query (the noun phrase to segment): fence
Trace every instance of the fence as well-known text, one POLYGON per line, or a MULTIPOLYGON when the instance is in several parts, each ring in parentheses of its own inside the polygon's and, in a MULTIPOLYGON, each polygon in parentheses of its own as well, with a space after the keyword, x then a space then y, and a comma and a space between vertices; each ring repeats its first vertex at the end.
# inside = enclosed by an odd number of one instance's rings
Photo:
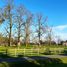
MULTIPOLYGON (((11 56, 16 56, 20 55, 27 56, 37 56, 44 55, 46 54, 42 54, 45 52, 47 52, 45 51, 49 52, 47 51, 48 49, 47 47, 47 49, 46 51, 46 48, 33 48, 29 49, 23 48, 24 49, 16 48, 14 49, 8 49, 1 51, 0 52, 0 53, 4 53, 11 56)), ((64 48, 50 48, 49 50, 53 53, 56 54, 58 54, 64 51, 64 48)))
MULTIPOLYGON (((41 50, 39 48, 35 49, 29 49, 23 48, 25 49, 10 49, 8 50, 8 54, 9 54, 13 56, 21 55, 26 56, 38 55, 39 57, 41 50)), ((45 50, 44 48, 43 52, 45 50)))

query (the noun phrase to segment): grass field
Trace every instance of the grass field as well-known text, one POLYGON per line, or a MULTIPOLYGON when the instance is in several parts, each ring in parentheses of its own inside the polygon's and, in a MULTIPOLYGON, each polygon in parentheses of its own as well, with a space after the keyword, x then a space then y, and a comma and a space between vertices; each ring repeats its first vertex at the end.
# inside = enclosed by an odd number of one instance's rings
POLYGON ((10 55, 11 56, 23 55, 26 56, 36 56, 49 55, 54 55, 63 54, 67 54, 67 47, 65 46, 42 46, 40 47, 36 46, 32 46, 24 47, 26 46, 16 47, 6 47, 0 46, 0 53, 6 53, 10 55))
POLYGON ((23 46, 19 47, 8 47, 0 46, 0 67, 60 67, 58 66, 63 67, 67 67, 67 48, 66 46, 39 46, 41 47, 35 46, 31 46, 27 47, 23 46), (46 55, 51 55, 49 56, 53 55, 57 56, 55 55, 61 55, 59 57, 55 58, 51 57, 53 58, 51 58, 46 55), (62 54, 62 56, 66 55, 65 57, 61 57, 62 54), (23 58, 26 57, 28 58, 23 58))

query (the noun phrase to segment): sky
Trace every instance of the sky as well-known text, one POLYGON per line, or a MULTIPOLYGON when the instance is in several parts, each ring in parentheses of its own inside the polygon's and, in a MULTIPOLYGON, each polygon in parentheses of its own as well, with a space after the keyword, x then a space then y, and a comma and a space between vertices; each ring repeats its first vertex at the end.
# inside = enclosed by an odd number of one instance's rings
POLYGON ((48 22, 49 26, 52 26, 53 27, 53 31, 56 36, 58 36, 63 40, 67 40, 67 0, 19 0, 15 3, 18 4, 19 3, 20 4, 21 3, 28 9, 32 12, 35 13, 41 12, 44 16, 48 16, 48 22))
MULTIPOLYGON (((25 7, 33 13, 36 14, 34 13, 39 13, 39 12, 43 14, 44 16, 48 16, 48 21, 47 21, 50 27, 51 25, 53 27, 53 31, 55 35, 60 36, 61 39, 66 40, 67 40, 67 0, 15 0, 15 5, 23 4, 25 7)), ((1 0, 0 1, 0 7, 2 5, 1 0)))

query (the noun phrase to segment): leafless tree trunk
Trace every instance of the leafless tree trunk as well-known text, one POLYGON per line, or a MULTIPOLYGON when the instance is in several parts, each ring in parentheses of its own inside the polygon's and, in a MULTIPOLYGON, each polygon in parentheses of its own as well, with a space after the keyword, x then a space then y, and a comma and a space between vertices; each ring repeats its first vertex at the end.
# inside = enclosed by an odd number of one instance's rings
POLYGON ((38 15, 37 13, 37 24, 38 22, 37 27, 38 27, 37 31, 38 35, 39 47, 41 44, 41 40, 42 42, 41 37, 45 31, 46 34, 46 26, 45 22, 47 21, 47 16, 44 20, 43 17, 43 15, 39 13, 38 15))
POLYGON ((40 14, 38 14, 37 17, 38 29, 37 31, 38 33, 39 44, 40 46, 41 34, 41 25, 42 21, 41 23, 42 17, 42 15, 40 14))
POLYGON ((51 45, 53 33, 52 35, 52 30, 51 26, 48 30, 48 36, 47 34, 48 40, 48 44, 51 45))
POLYGON ((25 7, 23 5, 19 5, 18 9, 17 7, 17 11, 16 22, 17 22, 16 25, 18 36, 18 43, 17 43, 19 47, 20 45, 20 38, 22 37, 22 33, 24 24, 24 18, 26 11, 25 7))
POLYGON ((37 30, 39 42, 39 46, 41 44, 40 41, 41 43, 41 39, 42 31, 42 17, 44 17, 40 14, 38 14, 37 17, 38 29, 37 30))
POLYGON ((9 20, 9 46, 11 46, 11 42, 12 34, 12 16, 13 4, 13 0, 8 0, 6 1, 7 3, 4 9, 4 17, 9 20))
POLYGON ((5 20, 3 14, 3 10, 4 9, 0 8, 0 24, 2 24, 5 20))
POLYGON ((10 28, 9 39, 9 46, 11 46, 11 41, 12 29, 12 16, 9 16, 10 22, 10 28))
POLYGON ((29 13, 27 16, 27 18, 25 24, 25 39, 26 47, 27 47, 30 41, 30 27, 32 20, 33 15, 29 13))

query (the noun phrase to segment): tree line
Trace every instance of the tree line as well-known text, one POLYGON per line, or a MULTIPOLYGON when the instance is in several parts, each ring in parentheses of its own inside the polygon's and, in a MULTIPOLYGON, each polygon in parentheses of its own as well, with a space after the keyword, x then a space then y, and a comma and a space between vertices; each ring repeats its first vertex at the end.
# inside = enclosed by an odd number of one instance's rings
POLYGON ((2 3, 5 5, 2 7, 0 7, 0 26, 1 24, 3 28, 4 26, 4 31, 2 30, 0 34, 0 38, 1 40, 0 41, 1 43, 3 38, 3 42, 5 45, 5 41, 8 45, 8 46, 12 46, 11 45, 16 43, 17 47, 18 46, 22 45, 20 44, 23 43, 27 46, 31 43, 35 43, 39 45, 42 45, 40 44, 46 40, 44 39, 48 40, 49 44, 51 44, 52 36, 52 28, 49 28, 48 23, 47 24, 48 17, 47 16, 43 16, 43 14, 41 13, 35 13, 35 14, 28 10, 25 6, 21 4, 16 6, 14 0, 5 0, 7 1, 3 0, 6 2, 2 3))

